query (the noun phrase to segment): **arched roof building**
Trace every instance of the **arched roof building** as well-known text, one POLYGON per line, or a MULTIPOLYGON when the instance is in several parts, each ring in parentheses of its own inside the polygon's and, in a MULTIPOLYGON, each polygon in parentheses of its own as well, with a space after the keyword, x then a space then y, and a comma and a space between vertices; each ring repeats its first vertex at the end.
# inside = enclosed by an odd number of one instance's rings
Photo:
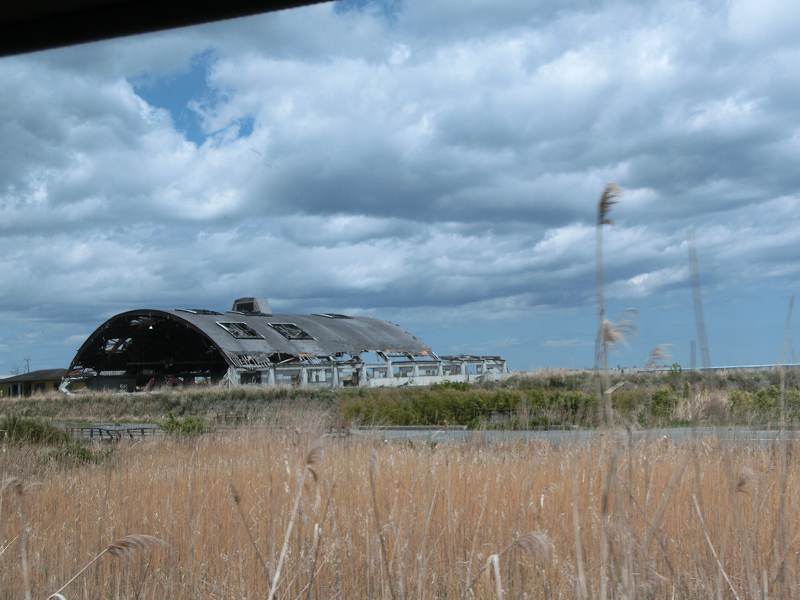
POLYGON ((265 300, 243 298, 234 302, 233 309, 224 313, 207 309, 133 310, 118 314, 103 323, 81 346, 71 364, 62 389, 69 391, 81 387, 135 391, 162 385, 191 385, 200 383, 320 385, 334 387, 351 385, 359 386, 428 384, 448 380, 467 381, 507 372, 505 361, 498 357, 439 357, 424 343, 395 324, 377 319, 328 313, 305 315, 274 315, 265 300))

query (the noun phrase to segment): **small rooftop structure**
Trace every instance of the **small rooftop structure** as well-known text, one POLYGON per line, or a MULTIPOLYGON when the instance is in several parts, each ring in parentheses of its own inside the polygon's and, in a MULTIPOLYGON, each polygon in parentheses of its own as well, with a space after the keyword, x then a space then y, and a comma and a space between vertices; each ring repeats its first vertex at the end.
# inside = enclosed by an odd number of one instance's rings
POLYGON ((67 393, 81 388, 110 389, 130 392, 150 389, 157 386, 186 386, 216 383, 318 387, 426 385, 446 381, 476 381, 500 377, 508 371, 504 360, 496 356, 455 356, 440 358, 425 343, 396 324, 372 318, 332 313, 274 315, 267 300, 252 297, 238 298, 228 312, 194 308, 179 308, 172 310, 140 309, 118 314, 101 325, 82 345, 71 363, 61 389, 67 393))
POLYGON ((30 396, 34 394, 57 390, 67 370, 63 369, 52 369, 38 370, 5 378, 0 380, 0 398, 19 397, 30 396))

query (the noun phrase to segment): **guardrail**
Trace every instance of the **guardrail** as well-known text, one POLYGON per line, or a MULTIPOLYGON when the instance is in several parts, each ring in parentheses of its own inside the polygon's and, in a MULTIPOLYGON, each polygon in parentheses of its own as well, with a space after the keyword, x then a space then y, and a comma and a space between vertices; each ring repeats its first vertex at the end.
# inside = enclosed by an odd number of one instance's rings
POLYGON ((163 434, 163 430, 159 426, 153 425, 143 425, 141 426, 62 426, 61 428, 71 435, 77 438, 82 439, 106 441, 119 441, 123 439, 129 439, 136 440, 163 434))

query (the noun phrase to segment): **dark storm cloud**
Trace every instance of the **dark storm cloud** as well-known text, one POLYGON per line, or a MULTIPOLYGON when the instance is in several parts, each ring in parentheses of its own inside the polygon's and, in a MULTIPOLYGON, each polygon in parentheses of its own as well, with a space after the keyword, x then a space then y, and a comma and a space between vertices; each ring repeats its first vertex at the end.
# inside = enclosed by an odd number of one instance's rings
POLYGON ((398 312, 428 309, 448 317, 480 314, 513 319, 534 307, 585 306, 593 297, 595 202, 605 182, 615 180, 626 189, 606 236, 607 281, 611 300, 634 301, 687 286, 686 233, 694 225, 708 287, 715 289, 766 281, 795 281, 794 250, 800 240, 797 157, 800 153, 800 44, 792 33, 800 22, 792 5, 779 3, 764 11, 752 2, 650 3, 408 2, 388 4, 326 5, 0 61, 5 93, 0 100, 0 312, 74 325, 84 331, 102 315, 138 305, 175 306, 193 303, 223 309, 236 294, 265 294, 280 308, 398 312), (199 56, 207 70, 204 89, 178 109, 195 120, 200 142, 185 139, 175 112, 150 105, 140 95, 144 83, 168 97, 170 81, 190 69, 199 56))
MULTIPOLYGON (((272 167, 261 174, 260 198, 274 198, 271 209, 415 217, 424 203, 424 218, 480 219, 489 203, 499 220, 514 218, 557 225, 591 217, 591 204, 584 200, 608 178, 652 192, 655 211, 685 217, 687 210, 710 212, 785 193, 795 185, 795 176, 775 154, 774 146, 794 134, 784 126, 797 103, 773 93, 764 74, 765 55, 733 50, 725 57, 718 48, 735 49, 722 7, 688 7, 688 24, 696 27, 691 38, 677 23, 670 29, 659 22, 667 10, 657 6, 649 11, 614 4, 598 14, 559 10, 546 25, 495 30, 420 49, 419 32, 403 31, 393 37, 406 41, 400 49, 387 47, 383 60, 328 60, 294 63, 265 56, 243 62, 219 62, 214 81, 232 91, 257 87, 263 94, 249 101, 246 94, 218 109, 218 116, 254 111, 258 122, 276 141, 272 167), (550 35, 569 26, 585 28, 583 38, 550 35), (640 20, 637 28, 608 29, 612 19, 640 20), (402 133, 414 131, 412 148, 404 147, 402 133), (743 179, 758 183, 751 192, 741 185, 743 179), (716 37, 716 45, 699 36, 701 31, 716 37), (314 81, 318 93, 309 94, 306 81, 314 81), (300 115, 300 133, 290 116, 300 115), (743 72, 760 73, 755 77, 742 77, 743 72)), ((770 54, 766 71, 780 70, 779 57, 770 54)))

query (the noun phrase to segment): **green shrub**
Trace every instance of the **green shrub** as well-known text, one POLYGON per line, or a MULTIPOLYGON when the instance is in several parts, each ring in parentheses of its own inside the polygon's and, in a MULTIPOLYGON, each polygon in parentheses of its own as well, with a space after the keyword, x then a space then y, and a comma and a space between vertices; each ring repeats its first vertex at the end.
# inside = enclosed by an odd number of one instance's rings
POLYGON ((744 417, 751 414, 754 410, 753 393, 742 390, 734 390, 730 395, 730 401, 731 411, 735 417, 744 417))
MULTIPOLYGON (((240 423, 275 418, 276 408, 290 404, 312 409, 336 424, 359 423, 369 425, 442 425, 537 427, 596 426, 598 417, 598 380, 593 372, 548 371, 538 374, 516 374, 503 381, 476 384, 444 383, 429 387, 318 389, 246 386, 235 388, 203 386, 179 390, 161 390, 143 394, 116 394, 97 392, 60 398, 58 402, 38 399, 22 399, 2 403, 3 415, 96 422, 131 421, 161 422, 170 433, 191 435, 207 430, 207 423, 224 422, 240 423)), ((671 371, 656 373, 610 373, 608 384, 615 385, 624 381, 625 386, 616 388, 610 400, 620 421, 648 427, 672 423, 680 398, 693 406, 695 393, 708 393, 720 401, 709 410, 697 413, 693 418, 704 422, 731 423, 775 422, 780 415, 779 370, 770 368, 756 371, 680 371, 677 367, 671 371)), ((800 422, 800 369, 784 369, 788 419, 800 422)), ((14 436, 40 438, 51 434, 43 431, 14 436)))
POLYGON ((34 445, 47 447, 43 456, 47 459, 73 465, 88 463, 96 463, 111 453, 111 449, 97 452, 62 430, 42 419, 13 416, 8 416, 0 419, 0 430, 5 430, 5 440, 12 443, 34 445))
POLYGON ((10 442, 47 445, 56 445, 69 443, 73 439, 64 431, 39 418, 29 418, 12 415, 0 419, 0 430, 5 431, 6 440, 10 442))
POLYGON ((439 390, 452 389, 462 391, 466 391, 475 386, 465 382, 451 382, 447 381, 441 383, 435 384, 431 386, 431 390, 439 390))
POLYGON ((208 430, 208 424, 203 418, 195 416, 188 416, 181 418, 176 417, 169 411, 166 418, 161 424, 162 429, 167 433, 184 436, 192 436, 204 433, 208 430))
POLYGON ((670 420, 677 405, 677 398, 674 394, 671 389, 666 388, 662 388, 655 391, 650 398, 649 410, 651 417, 657 421, 662 423, 670 420))
POLYGON ((383 390, 379 393, 367 394, 356 393, 343 396, 339 405, 340 414, 345 421, 368 425, 426 425, 431 426, 458 425, 472 427, 485 426, 494 413, 507 414, 514 427, 581 425, 593 425, 596 413, 596 400, 592 395, 577 391, 530 387, 523 389, 511 389, 503 387, 484 388, 459 384, 425 388, 394 390, 383 390))
POLYGON ((772 416, 776 416, 780 409, 780 388, 776 385, 771 385, 766 388, 759 390, 752 395, 753 408, 760 414, 772 416))
POLYGON ((640 388, 633 388, 628 386, 624 386, 613 393, 611 397, 613 407, 616 413, 625 421, 629 421, 638 422, 644 418, 645 410, 647 408, 649 397, 647 390, 640 388))

